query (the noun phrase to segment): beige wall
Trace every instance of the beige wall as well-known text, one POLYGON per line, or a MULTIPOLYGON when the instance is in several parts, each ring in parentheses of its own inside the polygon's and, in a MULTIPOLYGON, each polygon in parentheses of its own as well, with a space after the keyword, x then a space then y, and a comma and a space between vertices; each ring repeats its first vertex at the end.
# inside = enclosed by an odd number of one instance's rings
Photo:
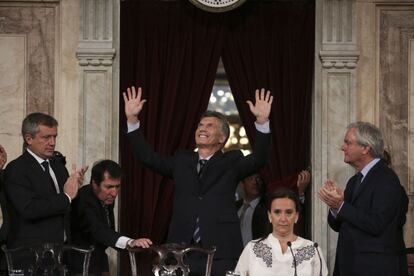
MULTIPOLYGON (((92 166, 94 161, 105 158, 118 160, 118 86, 117 65, 118 59, 115 54, 118 37, 113 38, 118 32, 118 1, 106 0, 1 0, 0 5, 0 142, 6 149, 9 162, 22 153, 22 139, 20 133, 21 120, 30 112, 38 111, 52 114, 59 122, 59 133, 57 147, 67 158, 68 168, 72 164, 92 166), (115 11, 117 20, 113 21, 115 11)), ((116 275, 117 254, 111 250, 112 275, 116 275)))
POLYGON ((316 0, 316 20, 315 87, 313 111, 313 145, 312 149, 313 167, 313 238, 320 243, 327 254, 328 264, 333 268, 337 236, 326 223, 327 208, 318 200, 316 192, 326 178, 330 178, 344 185, 346 181, 354 172, 351 168, 343 163, 340 149, 346 124, 356 120, 369 121, 379 126, 383 131, 387 147, 392 156, 393 166, 410 196, 410 205, 404 232, 407 246, 414 246, 413 213, 413 184, 413 156, 414 152, 412 135, 414 102, 411 98, 414 78, 413 68, 414 44, 414 1, 388 1, 316 0))
POLYGON ((382 3, 378 1, 374 2, 362 1, 357 3, 359 46, 361 57, 358 67, 358 93, 361 100, 358 106, 358 118, 371 121, 379 125, 384 134, 387 148, 392 156, 392 165, 398 174, 410 197, 410 203, 405 230, 405 239, 408 246, 414 246, 413 218, 414 214, 414 176, 413 172, 414 164, 413 130, 414 114, 413 86, 414 76, 414 1, 389 1, 382 3))

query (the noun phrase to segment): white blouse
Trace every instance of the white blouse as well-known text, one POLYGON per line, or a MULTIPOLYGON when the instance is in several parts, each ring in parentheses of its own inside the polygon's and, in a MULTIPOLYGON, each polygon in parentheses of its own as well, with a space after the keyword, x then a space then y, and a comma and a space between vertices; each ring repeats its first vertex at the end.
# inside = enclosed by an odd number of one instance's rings
MULTIPOLYGON (((244 249, 238 261, 235 271, 240 273, 240 276, 273 276, 277 275, 286 276, 295 275, 295 266, 292 254, 289 248, 283 253, 278 239, 269 233, 268 237, 261 241, 255 240, 249 242, 244 249)), ((296 261, 297 276, 319 276, 321 264, 315 247, 312 241, 299 237, 294 241, 292 243, 292 248, 296 261)), ((322 262, 322 275, 326 276, 328 273, 327 267, 320 248, 318 247, 322 262)))

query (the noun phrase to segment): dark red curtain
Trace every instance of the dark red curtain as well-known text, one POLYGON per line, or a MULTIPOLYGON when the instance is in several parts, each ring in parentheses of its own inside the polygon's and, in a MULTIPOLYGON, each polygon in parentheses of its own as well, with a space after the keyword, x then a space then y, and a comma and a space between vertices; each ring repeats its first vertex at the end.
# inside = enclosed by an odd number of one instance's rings
MULTIPOLYGON (((143 86, 143 97, 148 100, 139 118, 146 138, 156 151, 162 154, 172 154, 177 148, 194 148, 194 132, 201 113, 206 110, 214 81, 220 55, 223 35, 220 21, 222 16, 218 15, 212 21, 210 14, 200 11, 185 1, 175 2, 153 1, 123 1, 121 5, 121 43, 120 52, 121 72, 120 87, 123 92, 129 85, 143 86)), ((158 244, 164 241, 168 228, 171 213, 174 188, 171 181, 144 168, 135 161, 125 137, 126 119, 121 111, 120 122, 122 130, 120 134, 120 159, 125 175, 121 191, 122 204, 120 210, 121 221, 120 228, 122 233, 131 237, 148 237, 158 244)), ((129 274, 129 263, 125 255, 122 259, 122 275, 129 274)), ((123 100, 121 96, 121 110, 123 111, 123 100)))
MULTIPOLYGON (((229 15, 230 20, 226 26, 226 41, 223 48, 222 59, 233 94, 250 142, 254 143, 254 118, 247 107, 246 101, 254 98, 254 89, 263 87, 272 91, 274 101, 270 118, 273 142, 269 161, 267 166, 261 172, 268 186, 268 192, 278 187, 283 186, 296 189, 297 173, 308 167, 310 151, 311 101, 314 60, 314 2, 248 2, 237 11, 233 12, 229 15)), ((296 233, 308 237, 307 217, 306 210, 310 207, 308 199, 306 205, 295 228, 296 233)))
POLYGON ((273 144, 269 162, 263 173, 267 182, 273 182, 292 175, 307 167, 309 163, 310 131, 311 119, 310 115, 312 88, 314 56, 314 2, 248 2, 237 11, 231 14, 231 21, 226 30, 227 37, 222 56, 223 62, 232 91, 242 120, 247 132, 250 141, 254 144, 254 119, 247 106, 246 101, 254 98, 254 89, 263 87, 272 91, 274 99, 270 121, 272 130, 273 144))

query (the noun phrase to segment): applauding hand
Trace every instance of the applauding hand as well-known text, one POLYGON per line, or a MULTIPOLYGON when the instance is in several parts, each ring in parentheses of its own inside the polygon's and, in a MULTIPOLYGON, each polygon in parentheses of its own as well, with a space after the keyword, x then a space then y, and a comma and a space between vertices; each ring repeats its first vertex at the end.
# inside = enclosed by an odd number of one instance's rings
POLYGON ((4 166, 7 161, 7 154, 4 148, 0 145, 0 169, 3 169, 4 166))

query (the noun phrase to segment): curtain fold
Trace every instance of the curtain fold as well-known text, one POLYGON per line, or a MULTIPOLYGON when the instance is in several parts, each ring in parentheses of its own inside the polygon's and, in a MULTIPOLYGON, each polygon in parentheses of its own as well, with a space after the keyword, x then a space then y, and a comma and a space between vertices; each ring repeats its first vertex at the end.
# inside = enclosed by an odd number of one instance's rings
POLYGON ((222 56, 223 62, 241 119, 245 127, 250 142, 254 144, 254 118, 249 111, 246 101, 254 98, 254 92, 256 88, 265 88, 271 90, 274 97, 274 101, 270 118, 273 140, 269 163, 263 171, 264 176, 267 182, 273 182, 296 174, 308 166, 310 148, 311 103, 314 57, 314 2, 249 2, 240 8, 240 12, 232 14, 231 23, 226 26, 227 39, 224 44, 222 56))
MULTIPOLYGON (((256 88, 265 88, 272 91, 274 98, 270 119, 272 134, 272 145, 269 161, 266 167, 261 171, 270 192, 282 186, 297 190, 296 184, 298 172, 309 167, 310 156, 311 102, 314 60, 314 2, 248 2, 237 12, 232 13, 226 26, 226 40, 223 48, 222 59, 233 95, 250 143, 254 143, 254 119, 245 101, 254 99, 254 92, 256 88)), ((295 232, 303 236, 308 237, 306 213, 302 212, 300 219, 295 228, 295 232)), ((307 208, 311 206, 306 201, 307 208)))
MULTIPOLYGON (((143 96, 147 101, 139 118, 145 136, 156 152, 170 156, 177 148, 194 148, 194 132, 201 113, 206 110, 213 85, 220 56, 223 34, 220 22, 222 16, 218 15, 212 21, 210 15, 195 8, 187 2, 121 2, 121 61, 120 84, 121 90, 125 91, 128 86, 134 85, 143 87, 143 96)), ((120 121, 121 130, 120 137, 120 159, 125 175, 121 191, 122 204, 120 210, 121 221, 120 228, 122 233, 134 238, 148 237, 158 244, 163 242, 166 236, 171 214, 174 189, 172 181, 143 168, 134 158, 125 135, 126 129, 125 116, 121 112, 120 121)), ((129 263, 125 255, 122 259, 122 275, 129 274, 129 263)), ((124 108, 122 96, 120 95, 122 112, 124 108)))

